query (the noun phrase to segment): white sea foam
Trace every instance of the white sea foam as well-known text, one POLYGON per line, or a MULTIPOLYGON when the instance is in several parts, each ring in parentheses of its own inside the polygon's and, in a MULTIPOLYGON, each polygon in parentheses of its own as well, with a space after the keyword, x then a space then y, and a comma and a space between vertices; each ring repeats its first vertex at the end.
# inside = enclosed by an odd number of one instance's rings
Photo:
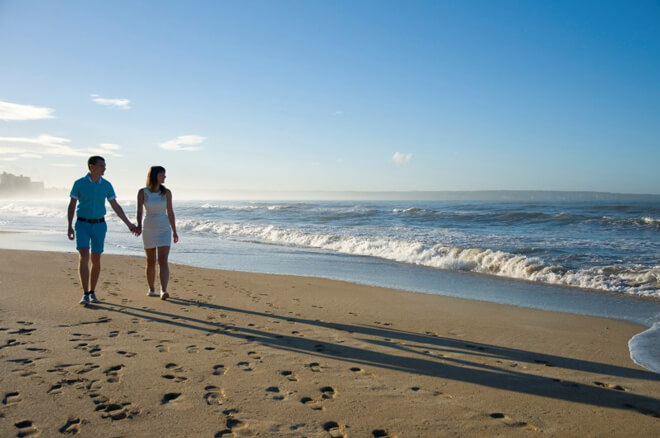
POLYGON ((319 233, 318 234, 268 225, 251 225, 240 223, 220 223, 211 221, 185 220, 179 224, 182 230, 242 238, 283 245, 323 249, 345 254, 376 257, 406 263, 450 270, 468 271, 517 279, 618 292, 645 296, 660 297, 660 265, 651 268, 640 266, 587 268, 575 271, 567 270, 559 266, 547 266, 538 258, 489 249, 452 247, 439 244, 432 246, 418 241, 319 233))
POLYGON ((660 350, 658 347, 660 344, 660 322, 655 322, 651 328, 643 332, 636 335, 629 340, 630 357, 637 364, 657 373, 660 373, 660 350))
POLYGON ((67 212, 66 208, 66 204, 63 204, 62 208, 57 208, 47 207, 39 205, 18 203, 11 202, 0 206, 0 214, 5 214, 15 216, 42 217, 57 218, 66 217, 67 212))
POLYGON ((654 225, 660 225, 660 219, 658 218, 647 217, 643 217, 641 220, 642 223, 654 225))

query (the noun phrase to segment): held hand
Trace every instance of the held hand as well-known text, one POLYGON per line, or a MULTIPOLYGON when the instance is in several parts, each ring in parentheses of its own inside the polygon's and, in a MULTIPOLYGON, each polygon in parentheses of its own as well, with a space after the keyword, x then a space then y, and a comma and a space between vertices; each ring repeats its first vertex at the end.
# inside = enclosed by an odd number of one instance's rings
POLYGON ((141 226, 137 226, 136 229, 135 235, 138 236, 140 236, 142 232, 142 228, 141 226))
POLYGON ((132 223, 131 222, 128 226, 129 229, 131 233, 137 236, 138 234, 138 230, 136 226, 132 223))
POLYGON ((74 240, 75 236, 75 233, 72 227, 70 226, 69 225, 67 235, 69 240, 74 240))
POLYGON ((173 234, 173 239, 174 243, 178 243, 179 239, 178 235, 175 231, 173 234))

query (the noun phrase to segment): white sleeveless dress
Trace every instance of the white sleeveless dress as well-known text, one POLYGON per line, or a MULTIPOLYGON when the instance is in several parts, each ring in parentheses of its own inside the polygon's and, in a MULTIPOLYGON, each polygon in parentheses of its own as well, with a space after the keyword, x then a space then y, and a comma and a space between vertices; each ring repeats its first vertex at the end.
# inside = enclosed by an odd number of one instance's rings
POLYGON ((155 248, 165 246, 171 246, 171 229, 167 213, 167 203, 166 196, 159 193, 152 193, 147 187, 143 188, 145 215, 142 234, 143 243, 145 249, 155 248))

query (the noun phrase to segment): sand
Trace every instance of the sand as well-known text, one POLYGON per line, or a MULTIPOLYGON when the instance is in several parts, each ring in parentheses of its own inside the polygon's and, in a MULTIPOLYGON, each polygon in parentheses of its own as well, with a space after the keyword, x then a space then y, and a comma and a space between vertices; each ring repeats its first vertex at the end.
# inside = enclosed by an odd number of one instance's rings
POLYGON ((357 437, 530 436, 617 436, 648 437, 660 435, 660 378, 630 361, 627 341, 645 328, 625 322, 378 288, 322 279, 232 272, 171 265, 170 301, 147 297, 142 258, 104 255, 98 294, 103 303, 86 307, 78 305, 77 254, 0 250, 0 436, 58 436, 78 433, 83 436, 236 437, 258 436, 357 437))

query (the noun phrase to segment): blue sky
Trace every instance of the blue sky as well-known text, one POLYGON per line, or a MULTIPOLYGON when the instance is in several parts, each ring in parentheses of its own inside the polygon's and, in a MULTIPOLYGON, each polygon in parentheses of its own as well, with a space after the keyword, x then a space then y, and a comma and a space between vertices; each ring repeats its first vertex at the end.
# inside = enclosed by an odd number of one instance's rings
POLYGON ((158 164, 168 168, 168 183, 176 194, 223 190, 586 190, 660 194, 660 3, 656 1, 429 1, 265 1, 231 2, 107 1, 81 2, 0 0, 0 171, 27 174, 51 186, 66 187, 86 171, 86 157, 94 152, 107 156, 107 177, 126 199, 143 185, 148 166, 158 164))

